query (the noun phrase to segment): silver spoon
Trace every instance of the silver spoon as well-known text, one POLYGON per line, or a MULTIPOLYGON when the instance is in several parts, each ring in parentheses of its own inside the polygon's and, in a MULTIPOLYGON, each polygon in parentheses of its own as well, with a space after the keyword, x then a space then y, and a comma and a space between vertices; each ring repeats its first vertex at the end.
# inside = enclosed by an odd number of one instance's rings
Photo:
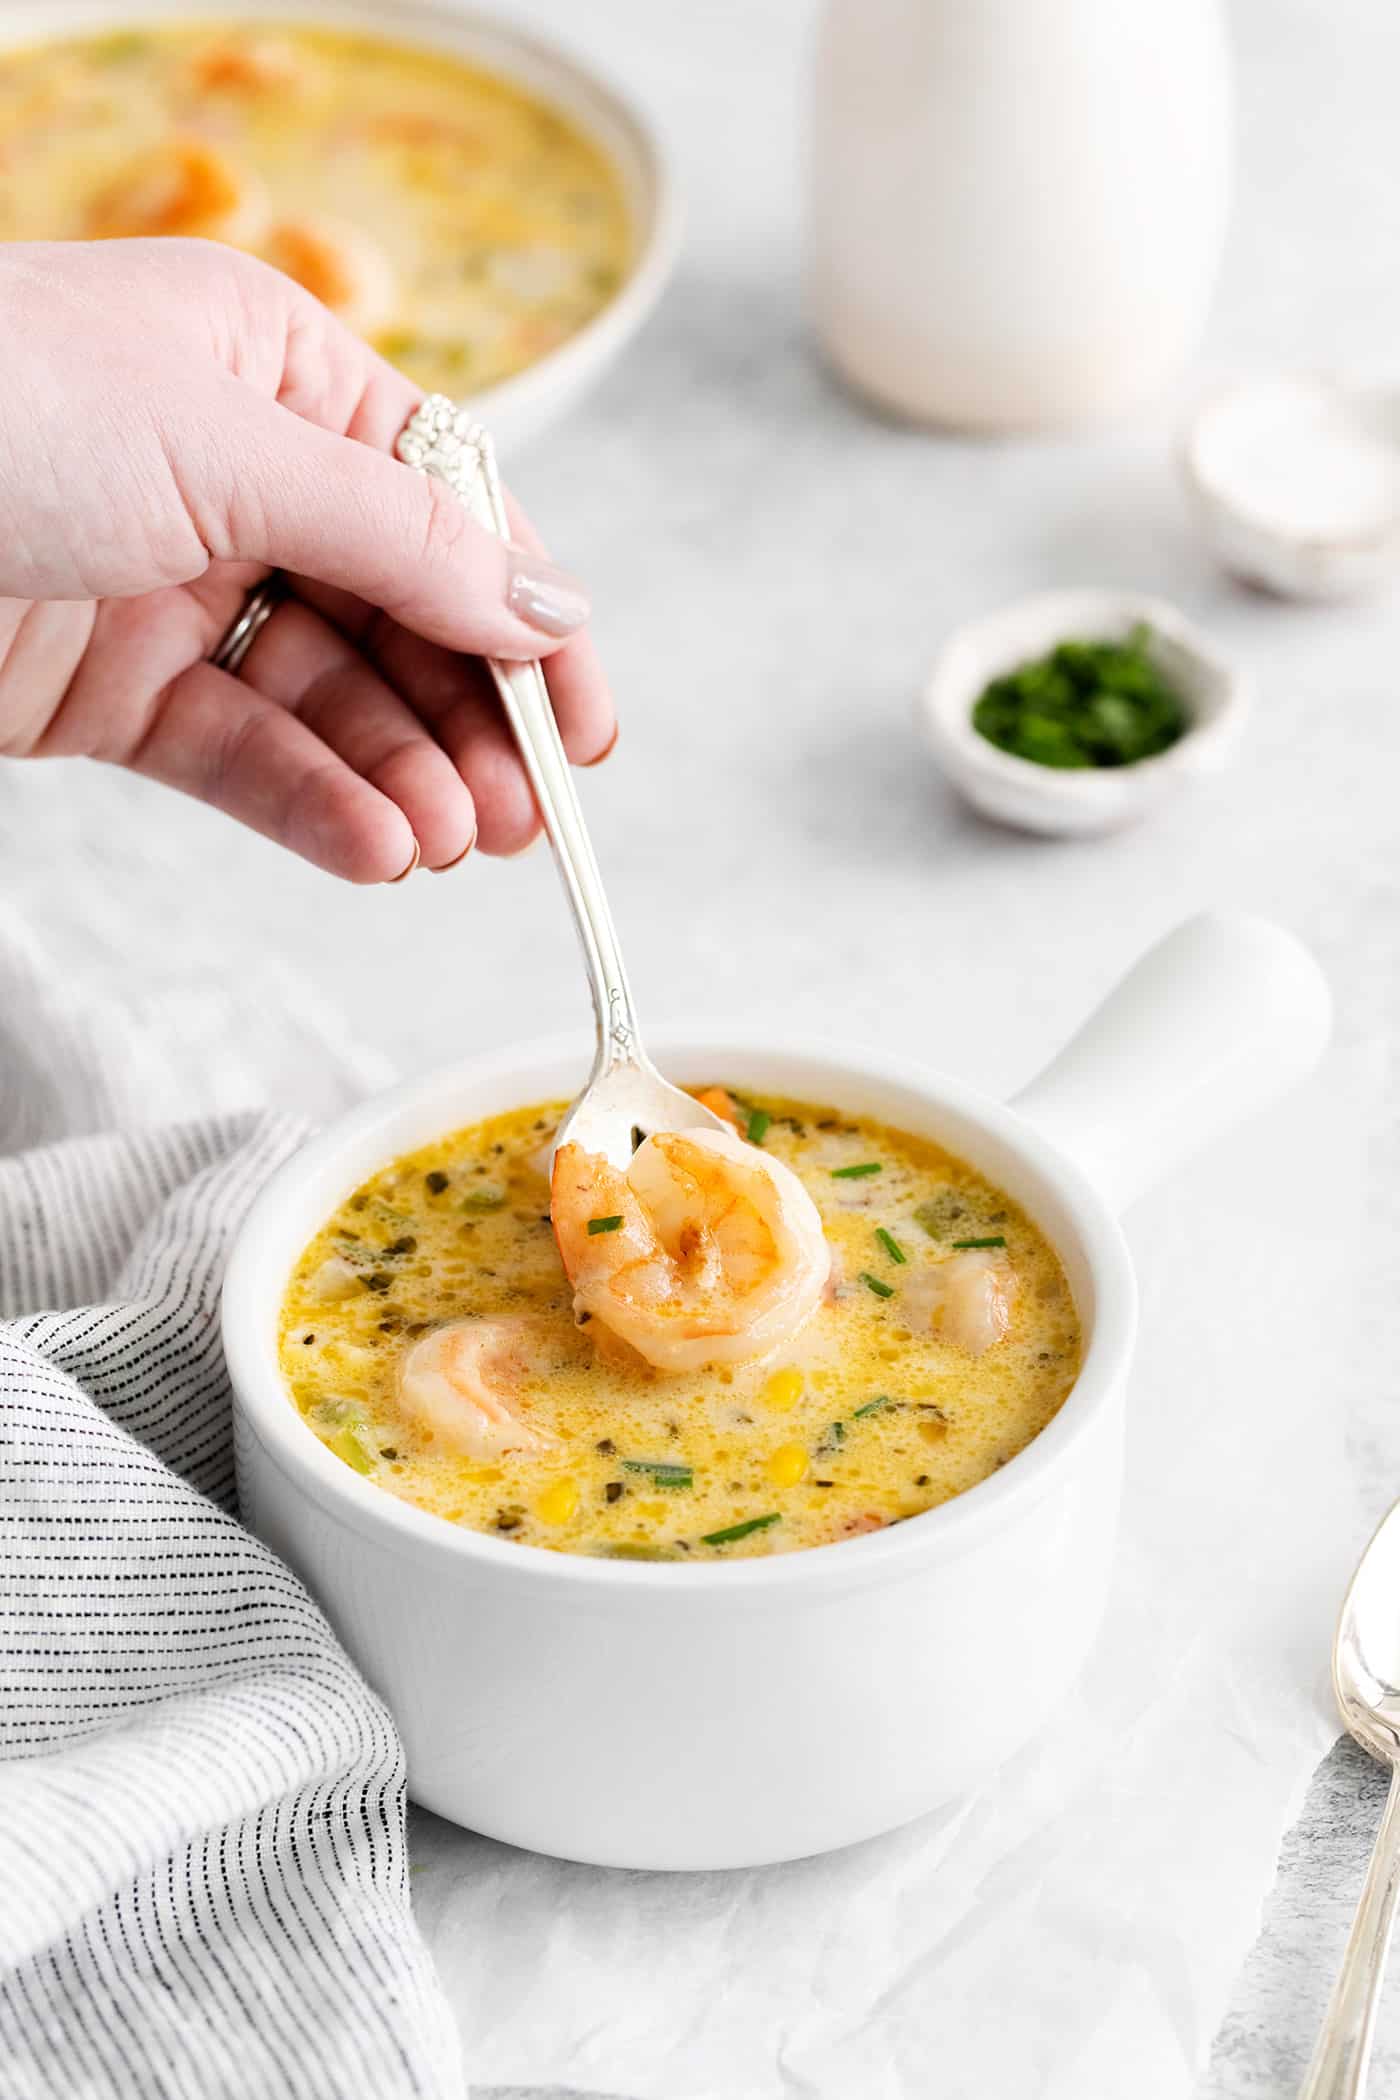
MULTIPOLYGON (((616 932, 540 665, 488 660, 488 666, 520 750, 580 936, 595 1014, 598 1042, 590 1078, 556 1132, 555 1145, 572 1141, 624 1168, 642 1137, 658 1131, 687 1129, 730 1130, 729 1124, 662 1077, 645 1054, 616 932)), ((508 540, 510 529, 491 439, 483 429, 445 397, 431 395, 421 406, 398 441, 398 454, 406 463, 449 483, 481 526, 508 540)))
POLYGON ((1400 1506, 1398 1502, 1384 1519, 1362 1557, 1343 1604, 1333 1648, 1333 1685, 1344 1722, 1357 1743, 1391 1769, 1389 1793, 1343 1960, 1301 2094, 1301 2100, 1359 2100, 1365 2088, 1378 2002, 1400 1887, 1400 1506))

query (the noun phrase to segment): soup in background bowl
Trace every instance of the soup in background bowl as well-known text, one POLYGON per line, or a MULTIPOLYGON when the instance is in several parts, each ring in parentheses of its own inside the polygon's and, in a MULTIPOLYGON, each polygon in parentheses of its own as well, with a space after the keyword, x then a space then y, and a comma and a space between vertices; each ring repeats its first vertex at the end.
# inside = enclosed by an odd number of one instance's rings
POLYGON ((375 31, 373 13, 347 9, 346 21, 157 19, 0 51, 0 238, 11 240, 181 234, 219 239, 261 256, 303 283, 426 389, 463 397, 496 394, 612 319, 633 327, 665 268, 664 182, 631 115, 562 61, 522 41, 516 78, 510 32, 413 9, 403 23, 460 48, 430 48, 375 31))

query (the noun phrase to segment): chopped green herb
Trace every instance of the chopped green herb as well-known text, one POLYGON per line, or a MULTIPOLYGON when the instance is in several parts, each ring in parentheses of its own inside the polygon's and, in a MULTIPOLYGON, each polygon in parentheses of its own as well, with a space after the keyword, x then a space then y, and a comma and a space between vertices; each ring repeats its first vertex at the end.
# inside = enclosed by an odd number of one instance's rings
POLYGON ((591 1236, 617 1231, 624 1224, 621 1213, 608 1216, 596 1217, 587 1220, 587 1233, 591 1236))
POLYGON ((693 1469, 687 1464, 625 1459, 621 1462, 623 1471, 648 1475, 656 1486, 675 1490, 688 1489, 693 1486, 693 1469))
POLYGON ((470 1188, 462 1201, 461 1209, 470 1212, 489 1212, 501 1208, 507 1200, 507 1191, 497 1184, 483 1182, 470 1188))
POLYGON ((875 1295, 887 1299, 895 1295, 894 1287, 867 1272, 860 1272, 859 1280, 867 1286, 875 1295))
POLYGON ((348 1424, 327 1441, 327 1447, 337 1456, 359 1473, 368 1474, 375 1470, 376 1458, 360 1430, 352 1424, 348 1424))
POLYGON ((760 1146, 772 1122, 771 1114, 761 1108, 755 1108, 749 1114, 746 1134, 749 1142, 760 1146))
POLYGON ((843 1442, 845 1438, 845 1426, 843 1422, 838 1420, 831 1425, 831 1433, 837 1443, 843 1442))
POLYGON ((738 1541, 779 1521, 782 1512, 773 1512, 762 1516, 744 1521, 711 1534, 702 1535, 702 1542, 708 1545, 720 1545, 738 1541))
POLYGON ((1180 694, 1151 659, 1152 632, 1140 623, 1123 642, 1072 640, 988 683, 973 709, 972 724, 979 734, 1001 750, 1032 762, 1058 769, 1112 768, 1132 764, 1160 754, 1182 738, 1191 724, 1180 694))
POLYGON ((675 1557, 668 1548, 624 1541, 604 1544, 593 1549, 598 1556, 625 1561, 666 1561, 675 1557))
POLYGON ((870 1161, 831 1170, 831 1178, 849 1179, 862 1178, 880 1173, 882 1169, 882 1163, 877 1161, 870 1161))
POLYGON ((907 1255, 892 1234, 882 1226, 876 1228, 875 1237, 892 1260, 900 1266, 907 1263, 907 1255))
POLYGON ((425 1175, 425 1183, 430 1192, 434 1194, 441 1194, 449 1185, 449 1175, 439 1170, 432 1170, 425 1175))
POLYGON ((882 1395, 852 1411, 852 1420, 860 1419, 891 1407, 893 1403, 888 1395, 882 1395))
POLYGON ((954 1249, 963 1250, 968 1249, 1001 1248, 1007 1244, 1004 1234, 955 1240, 951 1243, 954 1249))

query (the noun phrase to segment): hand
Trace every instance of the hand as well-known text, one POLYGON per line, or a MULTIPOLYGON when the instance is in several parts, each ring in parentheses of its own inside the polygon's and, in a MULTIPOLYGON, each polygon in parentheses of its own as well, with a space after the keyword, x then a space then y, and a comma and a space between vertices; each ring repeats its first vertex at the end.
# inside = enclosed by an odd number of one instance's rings
POLYGON ((584 625, 589 607, 580 586, 550 564, 518 509, 510 548, 477 526, 448 488, 397 463, 391 450, 419 392, 291 281, 241 253, 207 243, 161 240, 0 247, 0 755, 86 755, 126 766, 197 796, 331 872, 362 883, 397 879, 417 862, 443 869, 478 842, 487 853, 519 852, 539 828, 526 778, 478 656, 549 658, 548 679, 565 746, 575 764, 604 758, 616 736, 611 702, 584 625), (276 566, 288 572, 292 593, 265 625, 236 679, 207 663, 251 587, 276 566))

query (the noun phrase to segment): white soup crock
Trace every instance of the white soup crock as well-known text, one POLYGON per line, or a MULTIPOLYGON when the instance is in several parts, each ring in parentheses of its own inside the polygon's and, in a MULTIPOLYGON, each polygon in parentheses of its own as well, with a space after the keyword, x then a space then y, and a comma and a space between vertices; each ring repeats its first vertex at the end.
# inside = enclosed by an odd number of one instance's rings
POLYGON ((587 1066, 584 1047, 532 1046, 483 1056, 410 1081, 357 1108, 307 1145, 266 1185, 239 1234, 225 1282, 222 1329, 234 1394, 239 1489, 244 1520, 300 1574, 403 1732, 414 1799, 489 1836, 567 1859, 636 1868, 695 1869, 753 1865, 824 1851, 885 1831, 975 1786, 1036 1730, 1076 1676, 1105 1610, 1118 1509, 1125 1396, 1135 1335, 1136 1284, 1115 1210, 1175 1160, 1303 1077, 1329 1032, 1329 994, 1315 964, 1290 936, 1260 920, 1211 916, 1188 922, 1143 960, 1060 1057, 1009 1107, 915 1063, 861 1051, 714 1037, 656 1040, 659 1062, 679 1082, 718 1080, 840 1106, 931 1137, 970 1161, 1021 1203, 1060 1251, 1084 1326, 1081 1377, 1051 1425, 1002 1470, 949 1503, 879 1533, 808 1551, 688 1567, 557 1554, 464 1529, 387 1495, 333 1457, 296 1412, 278 1373, 277 1313, 288 1276, 306 1241, 365 1178, 400 1153, 497 1111, 576 1092, 587 1066))

